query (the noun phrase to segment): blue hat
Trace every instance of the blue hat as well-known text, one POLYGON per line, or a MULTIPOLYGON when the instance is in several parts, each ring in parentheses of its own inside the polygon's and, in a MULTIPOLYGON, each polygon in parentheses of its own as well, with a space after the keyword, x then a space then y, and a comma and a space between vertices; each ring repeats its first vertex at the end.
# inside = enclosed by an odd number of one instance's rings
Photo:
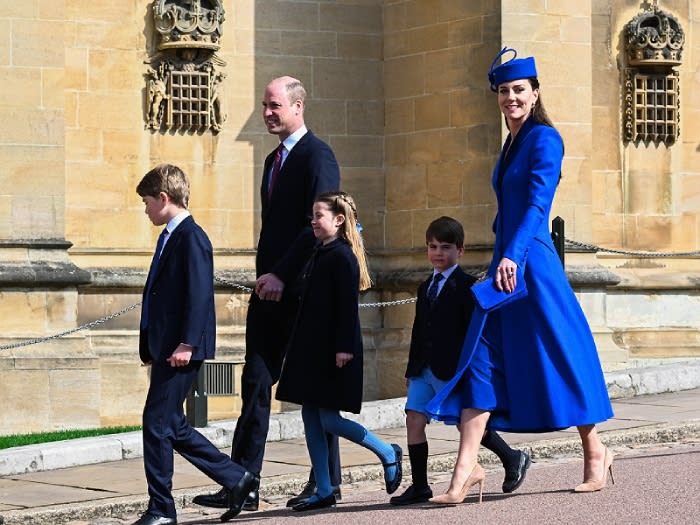
POLYGON ((492 63, 490 71, 488 75, 491 90, 497 92, 497 86, 505 82, 521 79, 537 77, 537 74, 534 57, 529 57, 522 59, 517 59, 517 51, 511 48, 504 47, 492 63), (512 52, 514 56, 509 60, 497 66, 496 63, 502 56, 508 52, 512 52))

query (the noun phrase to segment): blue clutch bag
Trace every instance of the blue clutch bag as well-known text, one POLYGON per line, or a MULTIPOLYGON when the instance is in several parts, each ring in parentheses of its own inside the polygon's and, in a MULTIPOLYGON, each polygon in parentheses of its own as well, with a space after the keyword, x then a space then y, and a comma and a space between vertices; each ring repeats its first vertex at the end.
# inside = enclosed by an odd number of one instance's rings
POLYGON ((527 295, 527 290, 525 280, 524 281, 522 270, 518 267, 516 271, 516 289, 510 293, 498 290, 493 283, 493 278, 488 276, 486 280, 477 283, 472 286, 471 291, 480 309, 486 312, 495 310, 509 303, 524 297, 527 295))

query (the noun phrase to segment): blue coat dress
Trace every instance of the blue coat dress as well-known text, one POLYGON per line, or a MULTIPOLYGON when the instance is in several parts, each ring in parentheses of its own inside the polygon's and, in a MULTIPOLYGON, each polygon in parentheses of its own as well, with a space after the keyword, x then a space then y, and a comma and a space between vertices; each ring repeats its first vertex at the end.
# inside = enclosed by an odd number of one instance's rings
POLYGON ((516 263, 523 272, 529 295, 490 314, 479 346, 458 387, 462 389, 462 406, 492 411, 488 428, 513 432, 542 432, 604 421, 613 415, 599 359, 590 328, 565 274, 553 244, 549 229, 549 218, 552 202, 559 181, 564 148, 561 137, 554 128, 528 120, 519 131, 513 144, 508 136, 491 180, 498 200, 498 214, 494 222, 496 241, 493 257, 488 273, 492 278, 501 259, 507 257, 516 263))

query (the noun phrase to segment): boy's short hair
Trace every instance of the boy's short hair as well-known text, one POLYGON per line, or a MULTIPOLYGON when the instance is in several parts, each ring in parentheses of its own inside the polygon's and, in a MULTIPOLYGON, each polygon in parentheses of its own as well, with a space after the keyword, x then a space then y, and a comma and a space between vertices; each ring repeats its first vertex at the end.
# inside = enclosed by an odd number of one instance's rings
POLYGON ((156 197, 162 192, 166 193, 173 203, 182 208, 187 208, 190 194, 189 181, 186 175, 179 167, 168 164, 160 164, 148 172, 142 179, 137 186, 136 191, 139 196, 143 197, 147 196, 156 197))
POLYGON ((464 231, 461 223, 452 217, 443 216, 431 222, 426 231, 426 243, 428 243, 433 239, 443 243, 453 243, 459 248, 464 247, 464 231))

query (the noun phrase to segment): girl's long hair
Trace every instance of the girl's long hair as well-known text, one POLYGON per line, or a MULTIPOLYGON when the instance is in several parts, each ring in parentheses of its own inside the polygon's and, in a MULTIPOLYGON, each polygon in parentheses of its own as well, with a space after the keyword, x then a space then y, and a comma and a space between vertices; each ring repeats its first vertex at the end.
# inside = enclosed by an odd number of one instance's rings
POLYGON ((365 290, 371 287, 372 283, 369 271, 363 242, 358 225, 357 210, 354 200, 348 193, 340 191, 322 193, 315 200, 315 202, 322 202, 327 204, 331 212, 335 215, 343 215, 345 220, 339 229, 339 236, 345 240, 350 246, 358 262, 360 275, 359 284, 359 291, 365 290))

